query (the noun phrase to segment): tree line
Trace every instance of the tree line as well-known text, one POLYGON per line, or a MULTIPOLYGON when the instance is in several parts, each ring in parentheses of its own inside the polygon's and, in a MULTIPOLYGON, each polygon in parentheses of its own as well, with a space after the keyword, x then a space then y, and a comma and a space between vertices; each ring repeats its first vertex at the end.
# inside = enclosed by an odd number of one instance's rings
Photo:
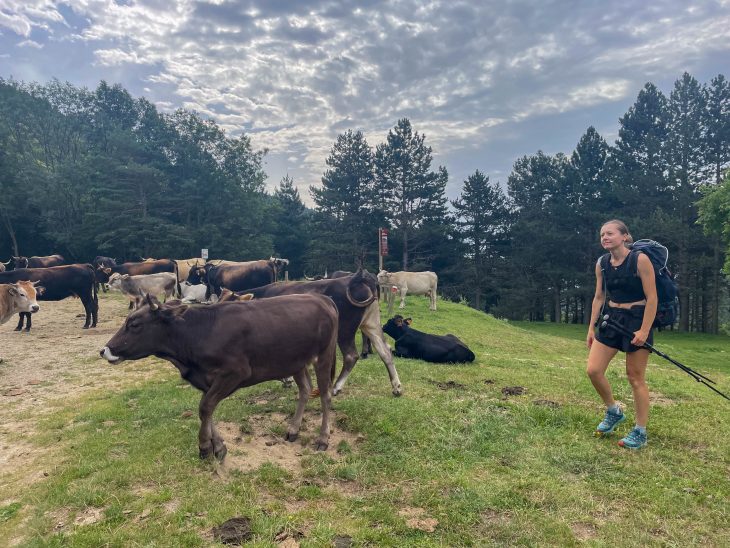
POLYGON ((716 333, 729 318, 727 276, 730 272, 730 86, 722 74, 703 84, 685 72, 668 95, 648 82, 619 123, 618 139, 611 145, 590 126, 569 155, 538 152, 518 159, 504 185, 478 170, 465 179, 460 196, 450 202, 444 194, 449 175, 445 166, 433 166, 432 149, 407 118, 401 119, 373 149, 359 130, 339 134, 327 158, 321 186, 310 189, 314 208, 306 208, 291 177, 284 177, 272 194, 265 192, 264 151, 254 150, 248 136, 230 137, 213 121, 185 109, 163 114, 144 98, 134 98, 120 85, 99 84, 94 91, 54 80, 44 85, 0 79, 0 256, 61 253, 71 260, 88 261, 98 254, 133 259, 150 256, 180 258, 197 256, 203 247, 219 258, 246 260, 276 255, 290 259, 292 277, 354 267, 361 263, 373 271, 377 268, 377 228, 389 227, 391 252, 384 260, 388 270, 435 270, 440 276, 440 292, 503 318, 580 323, 588 321, 595 283, 594 268, 599 255, 598 228, 609 217, 626 221, 635 237, 658 239, 670 248, 670 266, 677 274, 681 292, 680 329, 716 333))

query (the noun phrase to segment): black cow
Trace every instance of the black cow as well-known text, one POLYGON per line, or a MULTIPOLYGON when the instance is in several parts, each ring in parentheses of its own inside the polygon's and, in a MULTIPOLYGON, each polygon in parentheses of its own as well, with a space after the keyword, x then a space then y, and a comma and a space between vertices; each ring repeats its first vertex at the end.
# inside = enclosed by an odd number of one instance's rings
POLYGON ((94 267, 97 285, 97 292, 98 290, 98 285, 101 284, 102 290, 106 293, 108 289, 105 279, 108 280, 108 276, 103 273, 100 268, 117 266, 117 262, 115 258, 100 256, 94 258, 92 265, 94 267))
POLYGON ((475 354, 461 341, 454 335, 448 334, 443 336, 424 333, 410 328, 411 319, 396 315, 383 326, 383 331, 395 340, 395 348, 394 355, 398 357, 417 359, 435 363, 453 363, 474 362, 475 354))
POLYGON ((212 416, 218 403, 240 388, 293 375, 299 388, 299 398, 297 408, 286 434, 287 441, 295 441, 298 435, 305 406, 311 391, 311 382, 306 367, 311 362, 314 367, 321 399, 322 419, 320 433, 315 443, 317 450, 324 450, 328 447, 331 387, 336 365, 337 310, 330 299, 319 295, 295 295, 241 304, 233 302, 206 306, 166 305, 149 296, 139 300, 139 308, 128 317, 124 324, 101 351, 101 356, 113 364, 154 355, 169 361, 178 368, 182 377, 204 393, 199 405, 200 426, 198 443, 201 459, 213 454, 222 461, 228 450, 213 423, 212 416))
POLYGON ((228 289, 233 292, 242 291, 274 283, 276 278, 276 265, 270 260, 259 260, 234 264, 225 264, 215 265, 209 262, 202 266, 195 266, 191 268, 187 281, 193 285, 203 283, 207 285, 206 299, 210 299, 212 293, 219 297, 223 288, 228 289))
POLYGON ((27 268, 41 268, 64 265, 65 261, 64 257, 58 254, 48 256, 39 256, 25 257, 21 256, 17 257, 12 257, 5 265, 9 271, 27 268))
POLYGON ((301 294, 322 294, 331 298, 337 307, 339 313, 338 344, 343 356, 343 367, 335 384, 333 394, 338 394, 342 389, 359 356, 355 345, 355 335, 359 327, 372 340, 380 357, 386 366, 394 395, 399 396, 402 392, 402 387, 389 350, 385 341, 380 324, 380 313, 376 295, 376 280, 374 275, 359 269, 354 275, 333 279, 321 280, 310 282, 293 282, 268 285, 239 292, 239 294, 248 293, 253 294, 254 300, 282 295, 301 294))
MULTIPOLYGON (((19 269, 7 272, 0 273, 0 283, 12 283, 23 280, 34 282, 39 281, 45 289, 42 295, 38 295, 38 300, 47 301, 59 301, 69 297, 79 297, 85 309, 85 323, 83 328, 96 327, 98 311, 98 299, 95 281, 94 268, 89 264, 76 264, 43 268, 19 269)), ((31 313, 21 313, 16 331, 23 329, 24 318, 27 322, 25 330, 29 331, 31 327, 31 313)))

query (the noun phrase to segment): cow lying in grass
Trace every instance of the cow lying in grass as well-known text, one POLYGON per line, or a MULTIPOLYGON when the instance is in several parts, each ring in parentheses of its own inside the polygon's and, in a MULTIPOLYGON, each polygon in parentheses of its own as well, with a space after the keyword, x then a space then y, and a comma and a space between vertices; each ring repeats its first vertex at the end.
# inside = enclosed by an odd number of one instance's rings
POLYGON ((222 461, 227 451, 223 440, 213 424, 212 416, 218 403, 240 388, 293 375, 299 389, 298 406, 286 434, 287 441, 294 441, 298 435, 306 403, 311 392, 311 382, 306 366, 313 363, 320 393, 322 413, 322 424, 315 445, 317 450, 324 450, 328 447, 331 397, 336 361, 338 313, 332 299, 319 295, 290 295, 270 299, 254 300, 245 305, 235 302, 198 306, 161 304, 155 297, 147 296, 138 300, 137 309, 130 314, 123 325, 101 351, 101 356, 113 364, 144 358, 153 355, 171 362, 189 383, 203 392, 199 408, 200 421, 199 442, 200 458, 212 455, 222 461))
POLYGON ((395 347, 394 356, 399 357, 417 359, 435 363, 453 363, 474 362, 475 354, 461 341, 454 335, 448 334, 443 336, 424 333, 411 328, 412 318, 404 318, 397 314, 383 326, 383 331, 395 340, 395 347))

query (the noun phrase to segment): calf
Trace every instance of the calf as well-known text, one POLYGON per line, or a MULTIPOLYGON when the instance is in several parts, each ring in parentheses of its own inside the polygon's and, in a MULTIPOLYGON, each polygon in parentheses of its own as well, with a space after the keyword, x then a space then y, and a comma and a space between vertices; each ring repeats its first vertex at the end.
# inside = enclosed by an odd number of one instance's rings
POLYGON ((6 323, 9 319, 17 313, 34 313, 40 310, 36 300, 37 294, 42 294, 44 288, 40 287, 36 287, 39 282, 20 281, 13 284, 4 284, 0 285, 0 324, 6 323))
MULTIPOLYGON (((85 320, 84 329, 97 326, 98 300, 93 267, 89 264, 74 264, 54 267, 21 269, 0 273, 0 283, 11 283, 26 280, 40 283, 45 289, 42 295, 37 296, 39 300, 52 301, 59 301, 69 297, 79 297, 85 309, 85 320)), ((25 319, 27 320, 26 331, 31 329, 31 313, 21 312, 19 322, 15 330, 21 330, 25 319)))
POLYGON ((395 287, 401 296, 400 309, 405 308, 405 298, 408 293, 415 295, 426 295, 430 297, 430 309, 436 311, 436 305, 438 276, 433 272, 428 271, 424 272, 388 272, 382 269, 377 276, 379 284, 385 288, 385 296, 388 301, 388 314, 392 314, 394 303, 394 292, 386 290, 389 287, 395 287))
POLYGON ((474 362, 475 354, 461 341, 456 336, 449 334, 441 336, 424 333, 410 328, 411 319, 396 315, 383 326, 383 331, 395 340, 395 350, 394 355, 398 357, 418 359, 435 363, 453 363, 474 362))
POLYGON ((402 389, 398 374, 393 363, 392 355, 386 344, 380 324, 380 312, 376 296, 376 281, 373 275, 361 269, 352 275, 339 278, 307 282, 295 282, 272 284, 247 290, 239 293, 251 293, 255 300, 283 295, 300 294, 320 294, 328 296, 334 301, 339 313, 338 344, 343 356, 343 367, 333 389, 335 395, 340 392, 359 357, 355 343, 355 336, 358 328, 370 337, 388 372, 393 394, 397 396, 401 395, 402 389))
POLYGON ((206 298, 210 298, 213 293, 219 298, 223 287, 233 291, 243 291, 275 282, 275 266, 271 261, 261 260, 242 263, 215 265, 209 262, 202 266, 191 268, 187 281, 193 284, 205 283, 208 287, 206 298))
POLYGON ((221 461, 228 451, 211 418, 218 403, 240 388, 293 375, 299 388, 298 406, 284 438, 294 442, 298 435, 305 406, 311 390, 311 382, 306 366, 313 363, 320 393, 322 416, 320 431, 315 443, 317 451, 328 447, 331 388, 335 370, 338 314, 336 308, 329 298, 319 295, 295 295, 250 302, 245 307, 237 303, 222 303, 209 306, 165 305, 149 295, 139 301, 137 310, 131 313, 124 324, 101 351, 101 356, 113 364, 139 359, 152 355, 168 360, 179 370, 182 377, 203 393, 199 407, 200 425, 198 445, 201 459, 212 454, 221 461))
POLYGON ((163 292, 165 301, 168 297, 180 295, 180 287, 175 273, 164 272, 144 275, 134 275, 114 273, 109 277, 109 284, 110 288, 120 291, 130 299, 130 308, 132 308, 138 297, 142 294, 158 295, 163 292))

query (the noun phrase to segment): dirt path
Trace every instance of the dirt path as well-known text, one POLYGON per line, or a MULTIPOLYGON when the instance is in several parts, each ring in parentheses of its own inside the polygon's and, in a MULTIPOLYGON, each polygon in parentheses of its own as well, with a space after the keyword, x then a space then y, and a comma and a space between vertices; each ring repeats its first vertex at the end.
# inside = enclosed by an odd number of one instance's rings
POLYGON ((82 330, 84 317, 76 317, 84 311, 79 299, 69 299, 59 302, 40 302, 41 310, 33 316, 33 327, 29 333, 14 331, 15 318, 0 327, 0 454, 0 503, 9 493, 1 493, 16 481, 9 481, 20 471, 28 471, 33 476, 33 463, 43 456, 43 452, 26 441, 36 430, 38 421, 59 407, 94 390, 133 386, 156 376, 165 374, 165 370, 145 360, 118 367, 111 366, 99 356, 99 351, 117 330, 127 316, 126 303, 118 296, 100 295, 99 320, 97 329, 82 330))

